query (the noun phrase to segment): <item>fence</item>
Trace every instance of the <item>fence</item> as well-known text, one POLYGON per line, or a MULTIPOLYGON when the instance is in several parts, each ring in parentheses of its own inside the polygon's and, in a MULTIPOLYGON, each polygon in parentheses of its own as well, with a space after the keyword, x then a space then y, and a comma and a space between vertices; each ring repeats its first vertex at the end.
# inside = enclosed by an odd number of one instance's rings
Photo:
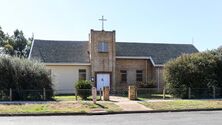
MULTIPOLYGON (((31 101, 55 100, 77 100, 81 99, 81 94, 85 94, 88 96, 88 100, 92 99, 92 93, 91 89, 83 89, 74 91, 73 89, 67 90, 53 90, 55 91, 44 89, 44 88, 40 90, 18 90, 10 89, 0 90, 0 101, 14 101, 18 100, 31 101)), ((213 99, 222 98, 222 88, 188 88, 184 90, 178 89, 180 88, 177 88, 173 89, 173 91, 177 91, 182 93, 179 94, 183 94, 183 98, 194 99, 213 99)), ((172 95, 172 91, 172 90, 162 88, 137 88, 137 97, 139 98, 152 99, 168 99, 177 98, 172 95)), ((113 96, 118 96, 127 97, 128 95, 128 88, 124 88, 126 89, 110 89, 110 95, 113 96)), ((101 100, 102 96, 102 90, 98 90, 100 91, 97 91, 97 100, 101 100)))
POLYGON ((178 97, 179 96, 183 98, 192 99, 213 99, 222 98, 222 90, 221 88, 217 88, 213 87, 214 88, 189 88, 182 90, 179 88, 170 89, 166 88, 138 88, 137 90, 137 94, 139 98, 157 99, 167 99, 178 98, 175 96, 172 95, 177 95, 171 93, 177 93, 178 97))
POLYGON ((110 95, 113 96, 118 96, 127 97, 128 95, 128 88, 118 88, 120 89, 117 89, 113 90, 115 89, 110 89, 110 95))
POLYGON ((47 100, 53 95, 53 91, 51 90, 47 90, 44 88, 41 90, 24 90, 12 89, 4 90, 0 90, 0 100, 2 101, 6 101, 23 100, 31 101, 36 100, 47 100))

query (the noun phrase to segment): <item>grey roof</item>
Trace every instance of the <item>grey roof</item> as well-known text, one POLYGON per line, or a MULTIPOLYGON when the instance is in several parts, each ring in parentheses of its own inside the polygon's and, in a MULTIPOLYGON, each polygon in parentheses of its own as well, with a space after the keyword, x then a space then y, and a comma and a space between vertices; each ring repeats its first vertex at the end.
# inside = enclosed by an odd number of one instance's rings
POLYGON ((33 58, 41 61, 47 63, 89 63, 88 46, 88 42, 86 41, 63 41, 45 40, 41 40, 35 39, 34 42, 31 53, 31 58, 33 58))
MULTIPOLYGON (((43 62, 48 63, 89 63, 88 45, 88 41, 64 41, 42 40, 37 40, 37 38, 34 42, 31 53, 31 58, 39 59, 43 62)), ((184 53, 191 53, 198 52, 198 51, 193 45, 189 44, 173 44, 151 43, 132 43, 120 42, 116 42, 116 56, 123 56, 150 57, 153 59, 154 63, 160 65, 165 63, 169 60, 177 57, 184 53)))
POLYGON ((173 44, 155 43, 133 43, 117 42, 116 47, 116 55, 119 56, 128 56, 147 57, 151 57, 153 60, 155 64, 159 64, 160 65, 165 63, 171 59, 179 56, 186 53, 186 54, 198 52, 198 50, 191 44, 173 44))
POLYGON ((155 64, 161 65, 165 63, 171 59, 179 56, 186 53, 186 54, 198 52, 198 50, 191 44, 173 44, 155 43, 132 43, 118 42, 116 45, 116 55, 119 56, 128 56, 147 57, 151 57, 153 60, 155 64))

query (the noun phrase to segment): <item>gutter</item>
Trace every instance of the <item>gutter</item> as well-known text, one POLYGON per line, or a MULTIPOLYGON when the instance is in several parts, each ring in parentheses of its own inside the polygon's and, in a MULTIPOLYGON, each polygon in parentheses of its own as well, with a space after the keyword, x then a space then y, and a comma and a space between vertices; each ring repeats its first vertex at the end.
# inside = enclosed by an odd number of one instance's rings
POLYGON ((92 64, 90 63, 44 63, 45 65, 50 66, 50 65, 53 66, 58 66, 56 65, 62 66, 66 66, 71 65, 76 66, 74 65, 79 66, 89 66, 92 64))
POLYGON ((138 59, 136 60, 145 59, 149 59, 155 68, 156 67, 164 67, 164 65, 160 64, 155 64, 151 56, 148 57, 144 56, 139 57, 141 56, 116 56, 116 59, 138 59))
POLYGON ((188 112, 205 111, 221 111, 222 109, 222 108, 214 108, 210 109, 190 109, 174 110, 155 110, 139 111, 126 111, 110 112, 69 112, 53 113, 10 113, 0 114, 1 117, 14 116, 12 117, 19 116, 81 116, 79 115, 83 116, 100 115, 107 115, 124 114, 133 114, 138 113, 136 114, 141 113, 160 113, 177 112, 188 112))

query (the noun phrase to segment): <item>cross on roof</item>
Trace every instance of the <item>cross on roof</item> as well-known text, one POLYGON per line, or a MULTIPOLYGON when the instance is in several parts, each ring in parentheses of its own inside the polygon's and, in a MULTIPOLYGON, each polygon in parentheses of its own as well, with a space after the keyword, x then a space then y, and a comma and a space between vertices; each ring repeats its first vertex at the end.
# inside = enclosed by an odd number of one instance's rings
POLYGON ((104 21, 108 21, 107 20, 106 18, 105 20, 103 15, 101 19, 98 20, 102 22, 102 32, 104 29, 104 21))

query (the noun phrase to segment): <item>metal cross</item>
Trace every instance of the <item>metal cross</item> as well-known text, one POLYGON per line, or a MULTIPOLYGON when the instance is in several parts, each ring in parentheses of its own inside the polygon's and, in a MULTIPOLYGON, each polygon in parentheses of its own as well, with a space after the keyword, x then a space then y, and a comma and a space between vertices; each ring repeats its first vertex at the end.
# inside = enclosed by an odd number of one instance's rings
POLYGON ((106 18, 105 20, 103 15, 101 19, 98 20, 102 22, 102 32, 104 29, 104 21, 108 21, 107 20, 106 18))

